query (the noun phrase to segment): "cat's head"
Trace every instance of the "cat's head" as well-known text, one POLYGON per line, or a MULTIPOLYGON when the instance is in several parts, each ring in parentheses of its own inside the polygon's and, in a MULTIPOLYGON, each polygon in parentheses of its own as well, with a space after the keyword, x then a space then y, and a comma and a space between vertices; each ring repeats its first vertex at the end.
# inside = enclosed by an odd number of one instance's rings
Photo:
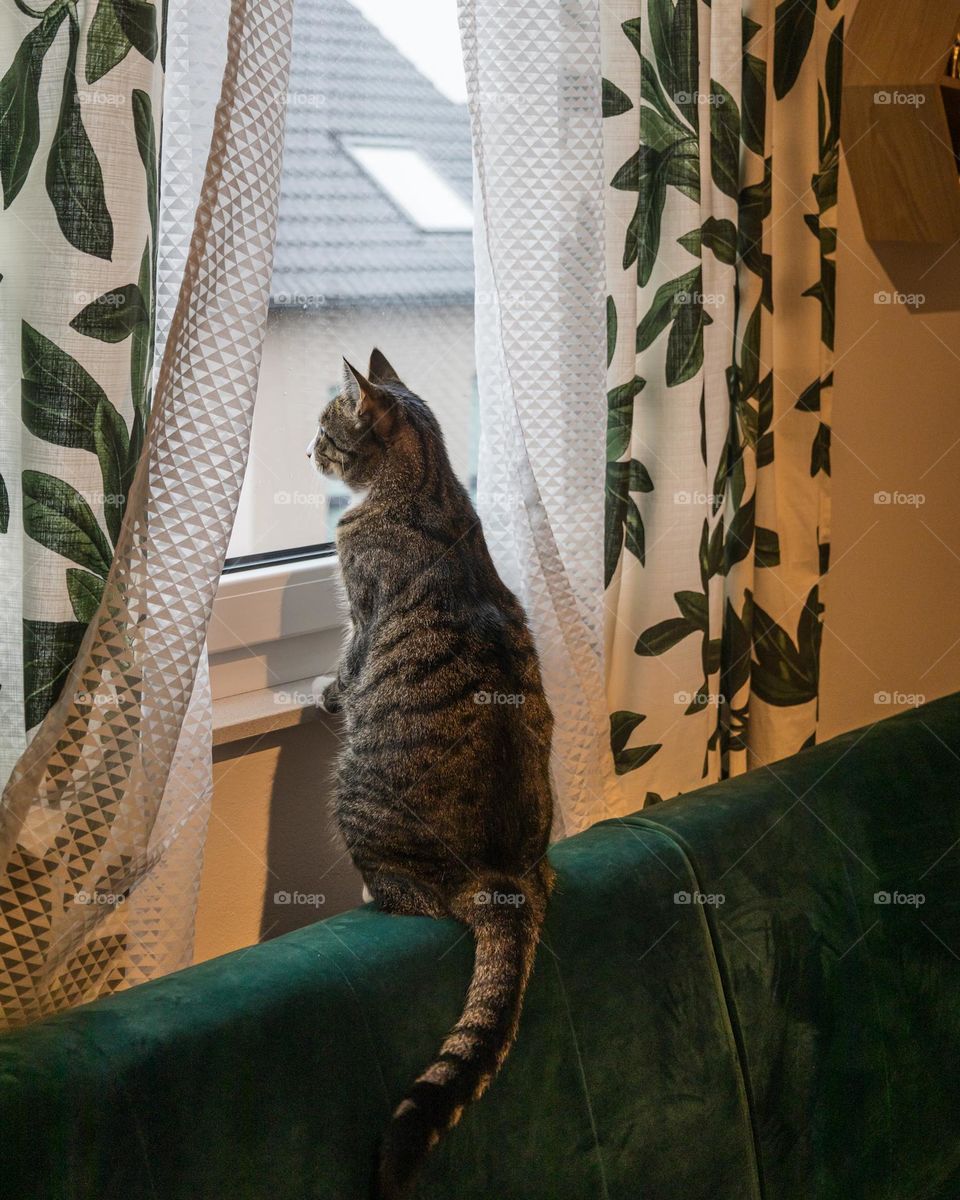
POLYGON ((352 488, 364 488, 375 480, 388 458, 398 459, 419 440, 409 436, 417 428, 423 431, 430 430, 440 439, 439 427, 426 405, 407 388, 383 354, 375 348, 371 354, 366 378, 344 358, 342 386, 339 393, 320 414, 318 431, 306 452, 323 475, 341 480, 352 488))

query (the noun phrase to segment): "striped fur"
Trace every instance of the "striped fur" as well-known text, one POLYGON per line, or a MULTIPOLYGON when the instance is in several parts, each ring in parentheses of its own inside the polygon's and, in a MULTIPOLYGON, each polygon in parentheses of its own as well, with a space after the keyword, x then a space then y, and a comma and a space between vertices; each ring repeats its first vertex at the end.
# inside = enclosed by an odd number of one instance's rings
POLYGON ((374 350, 366 379, 345 362, 343 392, 325 408, 312 453, 320 470, 367 494, 339 523, 337 543, 353 628, 335 679, 323 697, 326 709, 343 712, 346 734, 337 769, 335 815, 349 851, 379 907, 391 913, 454 917, 469 927, 476 939, 475 964, 463 1014, 442 1045, 438 1057, 419 1077, 396 1109, 384 1139, 374 1192, 382 1200, 407 1197, 425 1155, 500 1069, 513 1040, 553 880, 545 856, 553 811, 548 766, 553 721, 542 687, 537 654, 522 608, 494 569, 472 501, 451 470, 439 424, 425 403, 406 388, 381 354, 374 350))

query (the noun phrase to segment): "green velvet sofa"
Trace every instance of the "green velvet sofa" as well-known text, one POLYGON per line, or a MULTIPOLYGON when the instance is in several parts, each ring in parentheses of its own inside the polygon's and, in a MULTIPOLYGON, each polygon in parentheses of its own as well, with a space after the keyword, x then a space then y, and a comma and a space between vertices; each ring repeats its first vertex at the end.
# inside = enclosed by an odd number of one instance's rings
MULTIPOLYGON (((434 1153, 417 1196, 469 1200, 958 1200, 960 1182, 960 697, 951 697, 843 737, 744 777, 594 828, 553 848, 559 880, 515 1049, 499 1080, 434 1153)), ((368 906, 0 1038, 0 1195, 5 1200, 363 1200, 378 1138, 393 1105, 459 1013, 471 965, 472 946, 455 924, 382 916, 368 906)))

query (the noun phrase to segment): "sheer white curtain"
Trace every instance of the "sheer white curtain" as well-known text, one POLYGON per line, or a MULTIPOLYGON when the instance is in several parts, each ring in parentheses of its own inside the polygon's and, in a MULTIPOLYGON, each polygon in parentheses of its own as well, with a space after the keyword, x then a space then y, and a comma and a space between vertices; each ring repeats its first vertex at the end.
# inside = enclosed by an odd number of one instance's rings
POLYGON ((843 47, 844 0, 822 6, 751 0, 459 0, 476 165, 477 343, 481 409, 480 510, 497 564, 526 605, 539 643, 557 723, 555 750, 560 815, 565 832, 799 751, 816 738, 822 608, 818 586, 829 560, 830 395, 832 390, 837 237, 836 210, 843 47))
MULTIPOLYGON (((190 959, 194 908, 210 793, 209 698, 203 661, 206 629, 230 534, 246 461, 273 259, 289 60, 292 0, 232 0, 223 83, 195 222, 192 213, 193 181, 164 195, 165 258, 161 258, 158 326, 165 345, 146 436, 108 573, 66 682, 10 776, 0 813, 4 905, 0 906, 0 939, 6 946, 0 977, 3 1022, 22 1022, 177 968, 190 959), (179 277, 183 280, 172 316, 169 300, 179 277), (182 236, 191 227, 188 251, 182 236)), ((179 175, 171 155, 204 135, 188 96, 186 109, 173 105, 164 135, 168 183, 179 175)), ((167 56, 194 50, 175 25, 167 56)), ((170 85, 190 89, 183 71, 170 85)), ((174 2, 174 18, 190 11, 174 2)), ((216 58, 204 44, 198 56, 216 58)))
POLYGON ((617 809, 603 673, 603 580, 605 436, 604 215, 599 8, 592 0, 460 0, 459 9, 475 154, 477 362, 481 412, 479 510, 497 568, 525 605, 538 642, 547 691, 555 713, 554 764, 558 803, 556 832, 570 834, 617 809))

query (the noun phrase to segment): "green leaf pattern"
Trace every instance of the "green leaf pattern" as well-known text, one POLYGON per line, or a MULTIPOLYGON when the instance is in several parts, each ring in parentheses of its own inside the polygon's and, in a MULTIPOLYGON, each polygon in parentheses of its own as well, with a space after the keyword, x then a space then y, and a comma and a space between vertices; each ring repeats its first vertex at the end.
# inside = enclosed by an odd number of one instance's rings
POLYGON ((605 41, 604 122, 608 185, 608 411, 605 572, 611 618, 608 686, 613 757, 621 782, 638 805, 649 795, 664 797, 793 753, 816 736, 821 614, 818 586, 829 552, 830 403, 835 335, 836 213, 845 0, 743 0, 737 13, 705 0, 615 0, 605 41), (773 338, 777 312, 790 327, 773 338), (791 132, 779 151, 774 129, 791 132))
MULTIPOLYGON (((15 5, 22 32, 0 64, 0 169, 7 245, 29 233, 45 250, 18 263, 0 263, 0 288, 8 288, 7 312, 19 312, 20 362, 5 363, 7 391, 15 395, 19 376, 22 430, 15 449, 0 445, 0 563, 44 580, 23 591, 23 734, 38 724, 59 694, 89 622, 96 617, 122 526, 127 496, 144 443, 150 400, 155 318, 154 286, 158 197, 158 135, 151 96, 159 91, 160 6, 149 0, 51 0, 39 7, 15 5), (120 229, 143 247, 131 266, 116 255, 120 229), (54 298, 37 279, 45 269, 60 282, 54 298), (45 194, 44 224, 38 224, 36 196, 45 194)), ((0 662, 0 696, 12 694, 8 672, 21 666, 0 662)))
POLYGON ((112 259, 114 238, 113 222, 107 207, 102 170, 85 127, 76 75, 80 35, 76 22, 69 20, 69 48, 60 111, 46 167, 46 188, 63 235, 77 249, 107 260, 112 259))

